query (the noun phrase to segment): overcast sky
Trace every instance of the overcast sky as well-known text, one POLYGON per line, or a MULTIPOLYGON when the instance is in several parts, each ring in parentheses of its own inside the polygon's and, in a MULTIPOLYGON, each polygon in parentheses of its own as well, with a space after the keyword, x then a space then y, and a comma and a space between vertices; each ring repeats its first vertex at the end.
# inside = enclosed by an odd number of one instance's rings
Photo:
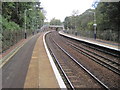
POLYGON ((91 6, 94 0, 40 0, 41 2, 41 4, 44 9, 47 13, 46 12, 46 17, 48 20, 49 22, 52 18, 56 17, 54 18, 59 19, 62 21, 64 21, 64 18, 67 16, 71 16, 72 15, 72 11, 74 10, 78 10, 79 12, 79 14, 84 12, 86 10, 90 8, 91 8, 91 6))

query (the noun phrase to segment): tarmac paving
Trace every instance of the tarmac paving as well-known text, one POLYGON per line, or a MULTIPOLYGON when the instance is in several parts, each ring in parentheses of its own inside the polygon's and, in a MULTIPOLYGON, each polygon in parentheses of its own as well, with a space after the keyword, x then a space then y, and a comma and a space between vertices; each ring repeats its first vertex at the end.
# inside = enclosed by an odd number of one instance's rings
POLYGON ((20 42, 14 46, 15 48, 8 50, 10 52, 6 52, 4 55, 5 63, 4 61, 1 65, 2 73, 2 87, 5 88, 58 88, 56 89, 63 87, 61 88, 66 88, 66 87, 55 65, 52 59, 52 57, 50 57, 50 53, 46 50, 47 46, 45 45, 45 41, 43 40, 44 34, 47 32, 40 32, 40 33, 35 35, 30 38, 25 39, 24 41, 20 42), (47 54, 49 53, 49 55, 47 54))

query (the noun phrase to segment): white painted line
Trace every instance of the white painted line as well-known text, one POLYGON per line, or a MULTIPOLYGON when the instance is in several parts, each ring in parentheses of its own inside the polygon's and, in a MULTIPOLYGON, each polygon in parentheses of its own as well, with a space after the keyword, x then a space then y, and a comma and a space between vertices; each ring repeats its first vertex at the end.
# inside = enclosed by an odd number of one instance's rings
POLYGON ((46 32, 43 37, 43 40, 45 48, 46 51, 50 62, 52 67, 57 80, 59 85, 62 90, 62 88, 66 89, 66 86, 57 68, 52 58, 52 56, 51 56, 46 44, 45 39, 45 35, 51 31, 47 32, 46 32))
POLYGON ((73 36, 68 35, 61 32, 58 33, 65 36, 66 36, 70 38, 72 38, 80 41, 84 41, 85 42, 94 44, 100 46, 104 47, 118 51, 120 51, 120 49, 112 47, 106 45, 98 44, 98 43, 87 40, 78 38, 73 36))

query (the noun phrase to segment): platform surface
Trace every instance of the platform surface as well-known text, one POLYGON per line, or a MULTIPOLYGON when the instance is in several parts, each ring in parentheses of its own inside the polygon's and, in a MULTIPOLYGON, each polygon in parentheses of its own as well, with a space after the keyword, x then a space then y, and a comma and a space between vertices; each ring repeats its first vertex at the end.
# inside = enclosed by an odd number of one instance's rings
POLYGON ((97 40, 93 39, 87 38, 79 36, 77 36, 65 33, 63 31, 59 31, 59 34, 66 36, 70 38, 71 38, 82 41, 89 43, 91 43, 99 46, 104 47, 118 51, 120 51, 119 44, 109 43, 106 41, 103 42, 103 41, 96 39, 97 40))
POLYGON ((37 40, 36 44, 34 48, 30 63, 27 74, 24 86, 24 88, 60 88, 60 87, 54 73, 49 60, 46 52, 45 49, 43 41, 43 36, 44 32, 37 40))

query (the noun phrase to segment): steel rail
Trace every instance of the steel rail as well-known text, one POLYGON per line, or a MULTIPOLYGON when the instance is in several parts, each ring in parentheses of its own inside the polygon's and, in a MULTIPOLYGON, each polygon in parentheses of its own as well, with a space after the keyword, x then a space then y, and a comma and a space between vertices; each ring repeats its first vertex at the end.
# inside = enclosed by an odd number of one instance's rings
POLYGON ((94 79, 101 85, 106 89, 109 90, 111 89, 101 81, 94 75, 81 64, 75 59, 65 50, 57 44, 55 40, 52 39, 55 44, 68 56, 78 65, 85 71, 94 79))
MULTIPOLYGON (((77 50, 80 53, 88 57, 88 58, 92 59, 94 61, 97 63, 103 66, 106 68, 117 74, 120 75, 120 70, 114 66, 113 66, 97 58, 96 57, 85 52, 86 51, 90 53, 93 53, 94 55, 97 55, 98 57, 102 58, 112 63, 116 64, 118 67, 120 64, 116 62, 115 62, 112 60, 99 55, 95 53, 90 51, 90 50, 88 50, 80 46, 75 44, 75 43, 72 42, 72 41, 68 40, 66 38, 67 42, 64 42, 68 44, 77 50), (83 49, 82 51, 81 49, 83 49), (83 50, 85 50, 84 52, 83 50), (80 48, 82 48, 80 49, 80 48), (80 47, 80 48, 79 48, 80 47), (80 51, 79 50, 80 50, 80 51), (81 51, 81 52, 80 52, 81 51)), ((63 38, 63 37, 62 37, 63 38)))
POLYGON ((51 52, 51 53, 56 61, 58 65, 66 79, 69 84, 70 87, 74 90, 75 90, 75 89, 73 85, 67 76, 59 62, 57 58, 53 52, 51 48, 49 48, 51 52))
MULTIPOLYGON (((47 45, 49 47, 50 53, 53 57, 54 59, 57 63, 59 67, 67 81, 70 87, 74 90, 75 90, 75 88, 69 79, 67 75, 64 71, 57 58, 54 53, 52 49, 47 45)), ((50 39, 52 40, 51 37, 50 39)))
POLYGON ((101 60, 83 51, 83 50, 80 50, 80 48, 73 45, 71 44, 72 47, 76 48, 77 51, 80 53, 82 53, 84 55, 93 60, 99 64, 107 68, 108 69, 117 74, 120 75, 120 70, 106 63, 106 62, 102 61, 101 60), (80 52, 80 51, 82 51, 80 52), (79 51, 80 50, 80 51, 79 51))
MULTIPOLYGON (((116 53, 109 52, 105 50, 101 49, 91 46, 89 46, 85 44, 83 44, 84 46, 89 47, 93 49, 95 49, 104 53, 111 55, 115 57, 119 57, 118 58, 120 57, 119 54, 114 54, 116 53)), ((106 49, 107 49, 107 48, 106 47, 106 49)))
POLYGON ((66 43, 75 45, 76 47, 79 47, 85 50, 86 51, 94 54, 93 54, 98 56, 106 60, 107 60, 117 65, 120 66, 120 63, 113 61, 112 59, 109 59, 109 58, 104 57, 89 50, 86 49, 78 45, 76 43, 73 43, 72 41, 69 40, 66 40, 69 41, 66 43), (68 42, 69 42, 69 43, 68 42))
MULTIPOLYGON (((119 53, 115 54, 116 53, 109 52, 98 48, 94 48, 96 47, 86 45, 85 42, 81 44, 85 45, 83 46, 89 47, 93 49, 96 49, 97 50, 105 53, 111 55, 115 57, 119 57, 118 58, 120 57, 119 53)), ((69 39, 75 40, 81 42, 81 41, 71 38, 69 39)), ((65 36, 61 35, 64 37, 67 37, 65 36)), ((69 38, 68 36, 67 38, 69 38)), ((97 46, 97 45, 96 44, 96 46, 97 46)), ((119 51, 118 50, 118 52, 119 52, 119 51)))

